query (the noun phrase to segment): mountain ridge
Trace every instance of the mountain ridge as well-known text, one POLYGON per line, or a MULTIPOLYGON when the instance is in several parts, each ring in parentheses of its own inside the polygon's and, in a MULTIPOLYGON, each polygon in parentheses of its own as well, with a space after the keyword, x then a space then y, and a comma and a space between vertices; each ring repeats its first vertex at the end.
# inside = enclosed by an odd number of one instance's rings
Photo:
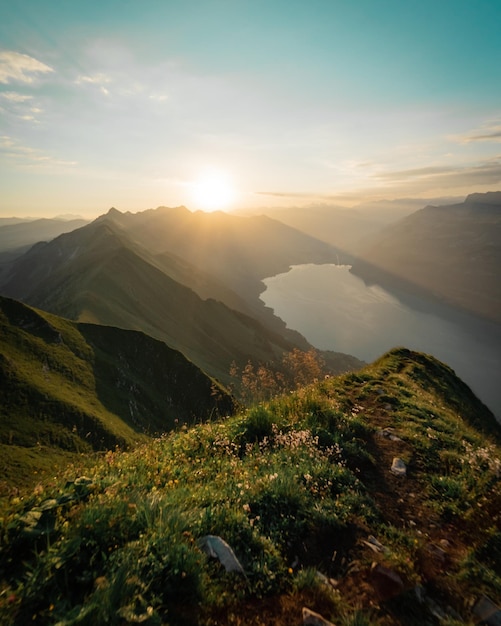
MULTIPOLYGON (((176 425, 234 411, 234 401, 226 390, 178 352, 141 332, 74 322, 33 308, 11 299, 0 297, 0 379, 2 383, 2 401, 0 405, 0 444, 7 460, 9 445, 41 452, 45 448, 78 452, 129 446, 144 440, 144 436, 171 430, 176 425)), ((4 474, 13 470, 5 460, 4 474)))
POLYGON ((501 263, 501 192, 491 192, 486 194, 471 194, 464 202, 452 205, 428 206, 390 226, 353 263, 352 272, 367 282, 400 288, 405 292, 421 294, 496 323, 501 323, 501 286, 497 277, 499 267, 501 263))
MULTIPOLYGON (((180 232, 191 232, 192 214, 181 207, 174 211, 183 217, 176 230, 154 220, 158 210, 143 214, 123 214, 115 210, 84 227, 33 248, 15 263, 0 289, 3 294, 70 318, 141 330, 181 351, 211 375, 228 382, 230 364, 235 360, 242 368, 248 359, 263 363, 275 361, 284 353, 296 347, 307 350, 310 346, 301 335, 289 329, 250 293, 243 296, 237 293, 231 301, 232 287, 220 274, 209 284, 202 279, 211 268, 204 267, 203 273, 193 274, 192 282, 204 283, 206 291, 204 300, 189 286, 178 282, 167 273, 179 267, 179 258, 165 251, 165 235, 170 233, 169 242, 178 241, 180 249, 186 244, 180 232), (215 296, 227 295, 232 304, 244 301, 243 311, 236 311, 208 296, 212 284, 215 296), (154 230, 156 238, 147 250, 143 245, 154 230), (138 225, 141 221, 147 223, 142 233, 138 225), (261 311, 257 316, 249 316, 253 311, 261 311)), ((204 257, 212 257, 216 239, 220 240, 218 267, 224 266, 226 272, 234 272, 234 280, 246 272, 246 285, 252 284, 256 292, 263 288, 260 278, 260 270, 252 269, 251 256, 269 256, 268 266, 282 266, 294 258, 295 251, 287 249, 291 242, 306 241, 306 249, 297 253, 298 260, 310 252, 313 240, 275 222, 266 220, 264 225, 272 224, 272 230, 266 237, 275 245, 277 233, 283 233, 281 247, 286 257, 271 250, 265 253, 263 245, 256 251, 256 233, 240 232, 246 222, 230 219, 231 229, 237 230, 246 241, 247 253, 244 269, 235 269, 236 261, 229 263, 241 253, 239 246, 232 239, 222 251, 222 244, 229 231, 221 231, 218 225, 220 220, 228 223, 227 216, 201 215, 193 219, 210 223, 213 235, 194 234, 190 246, 194 255, 201 240, 205 240, 204 257)), ((361 365, 353 356, 328 353, 326 358, 334 372, 361 365)), ((193 264, 189 254, 182 258, 187 265, 180 273, 187 277, 193 264)), ((163 212, 172 227, 172 213, 169 209, 163 212)), ((259 235, 263 228, 263 220, 257 220, 259 235)), ((332 254, 332 249, 323 244, 323 248, 332 254)))
POLYGON ((245 624, 252 626, 287 626, 313 619, 322 624, 401 626, 478 623, 481 606, 495 607, 501 597, 500 502, 501 426, 449 367, 430 356, 398 347, 358 372, 324 380, 220 420, 204 422, 151 441, 128 452, 112 451, 88 464, 84 475, 79 466, 71 466, 58 478, 40 482, 32 492, 12 497, 0 523, 0 617, 13 626, 23 626, 29 619, 43 625, 118 622, 203 626, 245 624))

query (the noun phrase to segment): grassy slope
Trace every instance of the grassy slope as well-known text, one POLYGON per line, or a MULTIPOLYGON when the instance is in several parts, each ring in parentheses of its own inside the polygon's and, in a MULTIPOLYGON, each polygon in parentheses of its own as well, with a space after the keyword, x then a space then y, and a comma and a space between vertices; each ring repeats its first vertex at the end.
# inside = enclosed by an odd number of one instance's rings
POLYGON ((177 352, 141 333, 72 322, 31 308, 13 300, 0 298, 0 378, 2 389, 0 408, 0 439, 3 481, 20 484, 29 479, 29 470, 37 471, 47 465, 47 457, 69 459, 62 451, 83 452, 129 445, 144 439, 144 434, 163 432, 172 428, 175 420, 183 422, 203 419, 219 410, 223 413, 232 410, 233 403, 223 389, 177 352), (13 456, 11 446, 16 446, 17 453, 13 456), (19 473, 24 461, 26 465, 24 472, 19 473))
POLYGON ((83 487, 73 468, 56 486, 39 487, 32 496, 13 500, 2 527, 0 615, 9 624, 127 624, 131 623, 191 625, 300 625, 303 604, 320 612, 337 624, 422 625, 439 623, 432 612, 445 611, 449 626, 471 620, 471 605, 482 593, 501 601, 501 542, 500 429, 492 415, 448 367, 425 355, 398 348, 358 373, 329 379, 230 418, 185 429, 126 453, 110 453, 91 469, 83 487), (207 558, 199 540, 208 534, 221 535, 232 547, 246 574, 226 573, 218 560, 207 558), (396 598, 382 599, 371 583, 370 567, 374 561, 400 575, 404 587, 396 598), (388 470, 395 455, 407 462, 408 476, 396 477, 388 470), (379 550, 369 545, 371 535, 383 546, 379 550), (334 588, 315 573, 335 579, 334 588))

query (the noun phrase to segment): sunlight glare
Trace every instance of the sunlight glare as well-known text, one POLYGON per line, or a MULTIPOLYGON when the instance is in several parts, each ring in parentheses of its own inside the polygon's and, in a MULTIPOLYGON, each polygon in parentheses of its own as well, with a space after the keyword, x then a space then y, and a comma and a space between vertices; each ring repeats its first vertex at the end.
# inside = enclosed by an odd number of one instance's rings
POLYGON ((196 207, 207 212, 226 209, 232 204, 235 198, 235 192, 231 182, 226 174, 219 172, 211 171, 206 173, 198 178, 193 184, 193 199, 196 207))

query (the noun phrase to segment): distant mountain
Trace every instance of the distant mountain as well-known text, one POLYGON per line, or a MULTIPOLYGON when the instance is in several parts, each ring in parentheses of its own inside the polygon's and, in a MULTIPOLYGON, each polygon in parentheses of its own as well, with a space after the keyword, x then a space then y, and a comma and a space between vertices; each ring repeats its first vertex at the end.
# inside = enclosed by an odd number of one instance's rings
POLYGON ((399 288, 409 292, 432 297, 473 314, 501 323, 501 282, 498 277, 501 264, 501 191, 482 194, 472 194, 462 203, 444 206, 427 206, 386 229, 364 253, 354 262, 352 271, 366 281, 399 288))
POLYGON ((0 297, 0 449, 4 460, 11 458, 14 446, 22 456, 21 449, 30 450, 32 456, 44 449, 73 452, 106 449, 138 442, 147 434, 152 435, 171 430, 175 424, 203 420, 214 415, 224 415, 234 410, 233 400, 226 390, 178 352, 142 333, 103 326, 72 322, 27 306, 17 301, 0 297))
POLYGON ((66 219, 61 218, 51 219, 33 219, 4 218, 0 219, 0 282, 9 269, 12 262, 27 251, 33 245, 41 241, 49 241, 63 233, 67 233, 88 223, 88 221, 80 218, 66 219))
MULTIPOLYGON (((206 273, 166 252, 155 254, 180 238, 193 257, 195 250, 190 238, 189 229, 181 236, 182 225, 192 219, 181 209, 182 222, 175 237, 162 221, 141 223, 142 214, 137 217, 113 211, 84 227, 60 236, 49 243, 36 245, 14 263, 1 289, 3 294, 26 302, 45 310, 76 320, 140 330, 179 350, 205 371, 223 381, 228 381, 231 361, 243 366, 249 358, 255 362, 272 362, 294 348, 309 349, 309 345, 300 334, 285 330, 285 325, 274 317, 276 329, 266 326, 247 314, 231 309, 225 304, 212 298, 203 299, 191 288, 173 278, 168 274, 183 275, 186 282, 204 284, 207 291, 212 282, 202 280, 206 273), (149 248, 142 247, 149 241, 149 248)), ((213 267, 217 264, 209 260, 214 257, 234 259, 235 275, 245 275, 249 284, 253 281, 256 289, 259 282, 256 270, 249 266, 246 271, 239 271, 238 254, 233 240, 228 239, 225 252, 223 243, 213 252, 215 234, 207 237, 200 263, 213 267)), ((361 364, 357 359, 333 353, 326 356, 332 371, 345 371, 361 364)), ((211 279, 218 296, 232 291, 216 279, 211 279)), ((253 256, 273 257, 274 253, 262 247, 253 252, 253 256)), ((265 218, 265 224, 271 222, 275 234, 284 229, 288 234, 290 229, 265 218)), ((302 241, 302 235, 294 231, 288 241, 302 241)), ((287 262, 277 254, 276 267, 287 262)), ((193 237, 202 246, 202 236, 194 232, 193 237)), ((241 217, 240 229, 245 230, 247 221, 241 217)), ((233 301, 239 301, 239 295, 232 294, 233 301)), ((294 258, 293 252, 287 252, 288 259, 294 258)), ((276 243, 285 249, 284 240, 276 243)), ((296 258, 306 255, 301 249, 296 258)), ((309 237, 306 241, 314 248, 309 237)), ((215 220, 224 220, 216 215, 215 220)))
MULTIPOLYGON (((313 204, 308 206, 294 207, 269 207, 252 210, 242 211, 241 214, 250 214, 261 213, 330 244, 343 252, 343 256, 356 254, 366 246, 368 242, 390 224, 399 220, 424 206, 425 202, 421 199, 408 198, 393 200, 384 200, 364 203, 351 207, 327 204, 313 204)), ((435 199, 438 204, 448 203, 446 199, 435 199)))
POLYGON ((19 222, 8 224, 4 224, 0 221, 0 252, 11 251, 17 249, 29 247, 40 241, 48 241, 62 234, 83 226, 90 221, 79 218, 67 220, 65 219, 48 219, 43 218, 28 221, 24 220, 19 222))
POLYGON ((0 227, 6 225, 15 224, 20 223, 26 221, 32 221, 36 218, 29 218, 7 217, 0 217, 0 227))

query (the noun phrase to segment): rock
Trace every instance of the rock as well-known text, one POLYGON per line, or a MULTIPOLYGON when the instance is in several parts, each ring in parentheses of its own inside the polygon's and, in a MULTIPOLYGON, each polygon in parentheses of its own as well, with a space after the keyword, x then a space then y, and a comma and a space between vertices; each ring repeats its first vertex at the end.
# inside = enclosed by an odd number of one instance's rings
POLYGON ((370 573, 370 580, 380 600, 385 601, 397 596, 404 590, 404 584, 400 576, 393 570, 379 564, 373 563, 370 573))
POLYGON ((480 624, 487 626, 501 626, 501 608, 494 603, 491 599, 486 596, 482 596, 475 605, 472 612, 476 619, 475 621, 480 624))
POLYGON ((431 543, 426 546, 426 550, 432 557, 435 561, 441 564, 445 563, 447 557, 447 553, 440 547, 432 543, 431 543))
POLYGON ((406 474, 407 468, 403 460, 397 457, 395 457, 392 462, 392 465, 390 470, 394 475, 401 476, 405 476, 406 474))
POLYGON ((383 429, 376 432, 376 435, 380 437, 387 438, 393 441, 402 441, 402 439, 393 433, 394 428, 389 427, 387 427, 383 429))
POLYGON ((45 500, 39 505, 38 510, 42 511, 51 510, 58 507, 59 505, 59 501, 55 499, 49 499, 45 500))
POLYGON ((317 570, 316 574, 319 579, 324 585, 329 586, 333 588, 337 588, 340 582, 335 579, 331 578, 329 578, 326 576, 321 572, 317 570))
POLYGON ((88 485, 92 484, 93 480, 85 476, 80 476, 82 477, 77 477, 74 482, 74 485, 80 486, 81 485, 88 485))
POLYGON ((427 607, 431 614, 435 617, 441 622, 448 618, 449 616, 446 610, 434 600, 427 596, 425 599, 425 603, 427 607))
POLYGON ((199 541, 200 548, 210 556, 219 560, 227 572, 236 572, 245 575, 244 570, 234 553, 232 549, 220 536, 208 535, 201 538, 199 541))
POLYGON ((67 488, 71 486, 78 497, 83 498, 87 497, 91 493, 95 486, 92 480, 86 476, 82 476, 77 478, 72 482, 70 481, 66 483, 65 487, 67 488))
POLYGON ((303 626, 334 626, 334 624, 324 618, 319 614, 303 606, 302 612, 303 620, 303 626))
POLYGON ((41 510, 34 508, 23 515, 19 518, 22 528, 22 536, 26 538, 35 539, 43 535, 49 535, 55 530, 55 515, 50 510, 41 510))
POLYGON ((381 553, 382 552, 386 550, 385 546, 378 541, 374 536, 370 535, 367 540, 368 541, 363 540, 363 543, 366 545, 375 552, 381 553))

